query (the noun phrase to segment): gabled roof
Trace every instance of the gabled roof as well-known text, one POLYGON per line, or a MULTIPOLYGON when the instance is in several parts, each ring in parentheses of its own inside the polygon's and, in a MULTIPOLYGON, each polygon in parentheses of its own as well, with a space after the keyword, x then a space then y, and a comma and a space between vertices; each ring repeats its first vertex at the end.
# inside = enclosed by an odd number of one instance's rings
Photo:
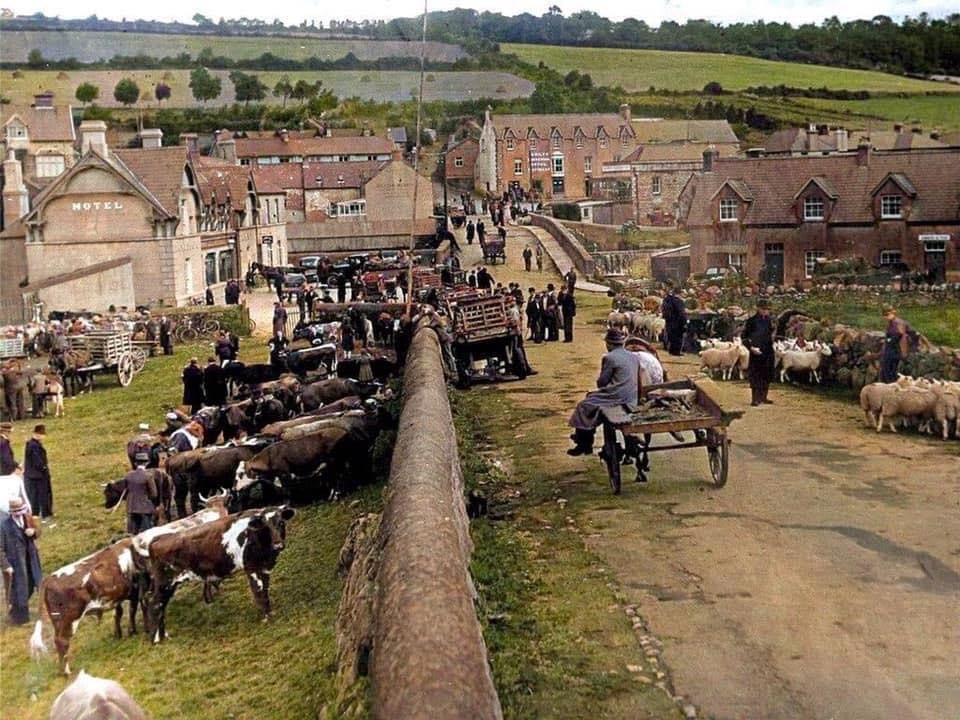
POLYGON ((183 173, 188 160, 187 149, 181 145, 166 148, 136 149, 119 149, 111 151, 111 158, 118 160, 125 168, 158 202, 168 216, 177 217, 179 209, 179 197, 183 182, 183 173))
POLYGON ((716 189, 711 198, 715 198, 726 186, 732 189, 740 198, 746 202, 753 202, 754 198, 753 194, 749 186, 741 179, 732 178, 727 180, 716 189))
POLYGON ((628 137, 634 137, 634 130, 623 116, 616 113, 567 113, 563 114, 499 114, 490 116, 497 137, 504 138, 510 133, 516 136, 528 137, 532 131, 538 138, 549 137, 555 128, 563 138, 573 138, 578 128, 587 136, 598 137, 601 129, 608 136, 618 137, 622 128, 626 128, 628 137), (589 132, 584 128, 593 128, 589 132))
POLYGON ((631 123, 639 143, 663 143, 684 141, 720 144, 737 144, 739 140, 726 120, 671 120, 651 118, 634 118, 631 123))
POLYGON ((76 138, 72 115, 72 107, 68 105, 61 105, 45 108, 37 108, 30 106, 0 105, 0 125, 5 127, 15 116, 27 127, 29 141, 34 142, 74 142, 76 138))
POLYGON ((832 223, 871 223, 875 222, 873 191, 894 174, 901 174, 915 191, 909 218, 909 222, 928 223, 942 222, 956 224, 960 218, 960 149, 925 149, 905 152, 872 152, 865 162, 859 162, 856 154, 751 158, 722 158, 714 161, 712 172, 699 174, 692 186, 694 193, 687 220, 688 226, 709 226, 713 223, 712 207, 717 191, 730 181, 740 180, 747 183, 755 198, 742 217, 746 224, 776 224, 795 225, 797 221, 793 199, 797 189, 807 178, 822 177, 838 192, 831 219, 832 223))
POLYGON ((260 192, 269 192, 263 188, 270 188, 274 191, 349 188, 361 188, 390 161, 360 161, 358 162, 323 162, 282 164, 252 168, 255 185, 260 192))
POLYGON ((731 144, 724 144, 716 146, 711 143, 675 142, 664 143, 644 144, 639 146, 620 162, 669 162, 702 161, 704 152, 708 149, 715 149, 722 158, 736 154, 738 148, 731 144))
POLYGON ((828 178, 821 176, 816 176, 809 179, 797 192, 792 198, 795 200, 800 197, 811 183, 816 185, 831 199, 836 200, 839 194, 828 178))
POLYGON ((395 144, 405 144, 407 141, 407 133, 405 127, 398 127, 394 128, 387 128, 387 137, 395 144))
POLYGON ((906 194, 912 198, 917 196, 917 191, 906 175, 902 173, 895 172, 889 174, 880 181, 870 194, 875 196, 888 181, 892 181, 906 194))
POLYGON ((223 205, 229 195, 232 206, 243 208, 249 188, 251 173, 251 168, 247 166, 238 166, 230 162, 204 156, 194 156, 191 161, 198 190, 202 203, 212 202, 223 205))

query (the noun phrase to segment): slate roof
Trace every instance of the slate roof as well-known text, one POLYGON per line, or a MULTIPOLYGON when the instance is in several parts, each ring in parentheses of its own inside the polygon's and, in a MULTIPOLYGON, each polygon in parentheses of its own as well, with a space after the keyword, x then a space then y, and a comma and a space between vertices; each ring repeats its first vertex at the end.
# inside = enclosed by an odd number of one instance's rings
POLYGON ((570 113, 566 114, 516 114, 490 115, 498 138, 503 138, 509 130, 517 137, 526 138, 531 131, 540 139, 549 139, 554 129, 558 129, 564 139, 573 139, 579 130, 587 138, 597 138, 601 127, 608 137, 619 138, 621 130, 625 130, 628 135, 634 137, 634 131, 624 117, 616 113, 570 113))
POLYGON ((256 186, 262 193, 264 186, 273 188, 309 190, 339 188, 361 188, 386 165, 389 161, 360 161, 356 162, 332 162, 292 163, 258 167, 253 168, 256 186))
POLYGON ((872 196, 888 178, 916 191, 909 222, 958 222, 960 212, 960 149, 925 149, 906 152, 873 152, 865 165, 858 164, 857 154, 821 156, 770 157, 745 159, 733 158, 715 160, 712 172, 696 174, 691 180, 694 194, 687 219, 688 226, 712 226, 714 197, 724 184, 747 189, 754 200, 747 205, 744 217, 745 224, 796 224, 795 199, 797 193, 815 178, 833 189, 838 196, 831 218, 832 223, 874 223, 872 196))
POLYGON ((639 143, 662 143, 683 141, 722 144, 738 144, 739 140, 726 120, 679 120, 636 118, 631 121, 639 143))
POLYGON ((319 137, 302 133, 290 133, 286 142, 277 135, 250 137, 238 137, 234 139, 237 158, 266 157, 353 155, 370 155, 391 154, 394 145, 388 138, 370 136, 319 137))
POLYGON ((28 132, 28 139, 32 142, 74 142, 76 138, 72 116, 72 107, 68 105, 60 105, 47 108, 35 108, 31 106, 0 105, 0 125, 5 126, 15 115, 26 125, 28 132))
POLYGON ((238 166, 230 162, 204 156, 194 156, 191 161, 194 171, 198 190, 203 202, 209 202, 212 198, 218 203, 224 203, 229 193, 232 207, 242 207, 245 202, 251 175, 251 168, 247 166, 238 166))
POLYGON ((166 148, 144 149, 119 149, 111 151, 111 158, 118 160, 124 167, 159 203, 169 216, 178 217, 179 197, 183 179, 183 171, 188 159, 186 148, 180 145, 166 148))

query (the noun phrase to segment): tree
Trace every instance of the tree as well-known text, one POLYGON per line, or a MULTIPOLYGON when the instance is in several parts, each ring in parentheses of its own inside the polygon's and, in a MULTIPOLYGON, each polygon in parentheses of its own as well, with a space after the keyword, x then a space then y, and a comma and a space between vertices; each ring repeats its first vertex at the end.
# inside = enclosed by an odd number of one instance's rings
POLYGON ((234 71, 229 74, 230 81, 234 84, 236 101, 247 103, 250 101, 260 101, 265 98, 268 89, 266 85, 262 83, 257 75, 244 73, 240 71, 234 71))
POLYGON ((140 89, 133 79, 129 78, 124 78, 119 81, 114 88, 113 95, 115 100, 126 106, 134 105, 140 97, 140 89))
POLYGON ((316 97, 319 93, 323 83, 318 80, 314 84, 302 79, 297 81, 290 95, 295 99, 302 103, 316 97))
POLYGON ((162 81, 155 86, 154 94, 157 101, 161 102, 170 98, 172 94, 171 87, 162 81))
POLYGON ((82 103, 85 106, 95 100, 99 97, 99 87, 89 82, 85 82, 77 87, 75 94, 76 99, 82 103))
POLYGON ((722 95, 724 91, 720 83, 715 81, 711 81, 706 84, 703 89, 704 94, 711 95, 722 95))
POLYGON ((37 49, 34 49, 29 52, 27 62, 28 66, 32 68, 42 68, 46 63, 41 51, 37 49))
POLYGON ((209 100, 214 99, 220 95, 222 87, 221 79, 210 74, 208 70, 202 66, 191 71, 189 87, 190 87, 194 98, 204 104, 209 100))
POLYGON ((273 88, 273 95, 276 97, 282 97, 282 107, 285 107, 286 102, 293 92, 293 87, 287 75, 283 75, 273 88))
POLYGON ((197 12, 191 19, 199 26, 205 26, 209 27, 214 25, 213 21, 205 16, 197 12))

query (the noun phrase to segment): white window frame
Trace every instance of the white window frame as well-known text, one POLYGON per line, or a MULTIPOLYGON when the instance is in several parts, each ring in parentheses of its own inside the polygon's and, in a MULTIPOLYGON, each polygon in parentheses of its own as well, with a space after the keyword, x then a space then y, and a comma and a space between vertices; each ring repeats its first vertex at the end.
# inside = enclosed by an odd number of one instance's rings
POLYGON ((821 221, 825 219, 825 204, 822 198, 818 196, 809 196, 804 198, 803 203, 803 217, 805 221, 821 221))
POLYGON ((559 131, 554 130, 551 136, 551 142, 553 149, 559 150, 562 145, 562 137, 559 131))
POLYGON ((506 141, 506 149, 511 151, 515 149, 515 142, 513 136, 507 136, 506 141))
POLYGON ((734 222, 738 221, 738 214, 739 204, 736 199, 726 198, 721 198, 719 202, 719 218, 720 222, 734 222))
POLYGON ((513 164, 513 169, 514 175, 523 175, 523 161, 519 159, 514 159, 513 164))
POLYGON ((460 168, 464 167, 464 159, 462 156, 458 156, 454 158, 454 166, 458 168, 460 168))
POLYGON ((903 199, 901 195, 882 195, 880 199, 881 219, 899 219, 903 217, 902 205, 903 199), (895 205, 896 211, 892 211, 895 205))
POLYGON ((564 160, 562 155, 554 155, 551 159, 552 176, 560 177, 565 175, 564 160))
POLYGON ((902 262, 902 251, 898 249, 891 249, 889 250, 881 250, 879 256, 879 263, 881 266, 894 264, 902 262))
POLYGON ((592 156, 584 156, 584 174, 592 174, 592 156))
POLYGON ((575 136, 575 144, 576 148, 582 148, 584 145, 584 137, 582 133, 577 133, 575 136))
POLYGON ((366 203, 365 199, 356 199, 339 202, 331 206, 332 214, 337 217, 357 217, 366 215, 366 203))
POLYGON ((599 148, 606 148, 608 144, 608 136, 605 134, 601 134, 599 137, 599 148))
POLYGON ((815 270, 817 260, 824 255, 822 250, 806 250, 804 253, 804 277, 808 279, 812 278, 815 270))
POLYGON ((9 139, 23 139, 28 137, 27 129, 26 126, 17 122, 7 124, 6 133, 6 137, 9 139))
POLYGON ((727 266, 742 271, 745 265, 746 255, 745 253, 728 253, 727 258, 727 266))
POLYGON ((63 173, 65 169, 65 159, 63 155, 49 154, 51 155, 39 155, 35 156, 36 174, 37 177, 56 177, 63 173))
POLYGON ((651 183, 651 191, 654 196, 660 196, 662 193, 662 180, 661 176, 653 176, 651 183))

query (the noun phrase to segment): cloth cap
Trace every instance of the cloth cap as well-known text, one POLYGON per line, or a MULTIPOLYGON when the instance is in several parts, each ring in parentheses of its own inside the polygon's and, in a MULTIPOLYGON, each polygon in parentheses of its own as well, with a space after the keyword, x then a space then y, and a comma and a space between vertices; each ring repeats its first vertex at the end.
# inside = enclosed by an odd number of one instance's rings
POLYGON ((46 433, 45 425, 41 424, 35 426, 34 430, 34 434, 45 435, 46 433))
POLYGON ((149 424, 145 423, 141 423, 138 425, 138 429, 142 431, 147 431, 151 428, 149 428, 149 424))
POLYGON ((887 305, 883 307, 883 313, 884 315, 892 313, 896 313, 896 309, 892 306, 891 305, 887 305))
POLYGON ((609 328, 606 333, 604 339, 606 343, 617 345, 622 345, 626 341, 623 332, 614 328, 609 328))
POLYGON ((18 510, 24 506, 24 501, 20 496, 15 496, 8 499, 8 506, 10 511, 14 511, 18 510))
POLYGON ((765 298, 761 298, 757 300, 756 307, 759 309, 769 309, 770 305, 769 301, 765 298))

